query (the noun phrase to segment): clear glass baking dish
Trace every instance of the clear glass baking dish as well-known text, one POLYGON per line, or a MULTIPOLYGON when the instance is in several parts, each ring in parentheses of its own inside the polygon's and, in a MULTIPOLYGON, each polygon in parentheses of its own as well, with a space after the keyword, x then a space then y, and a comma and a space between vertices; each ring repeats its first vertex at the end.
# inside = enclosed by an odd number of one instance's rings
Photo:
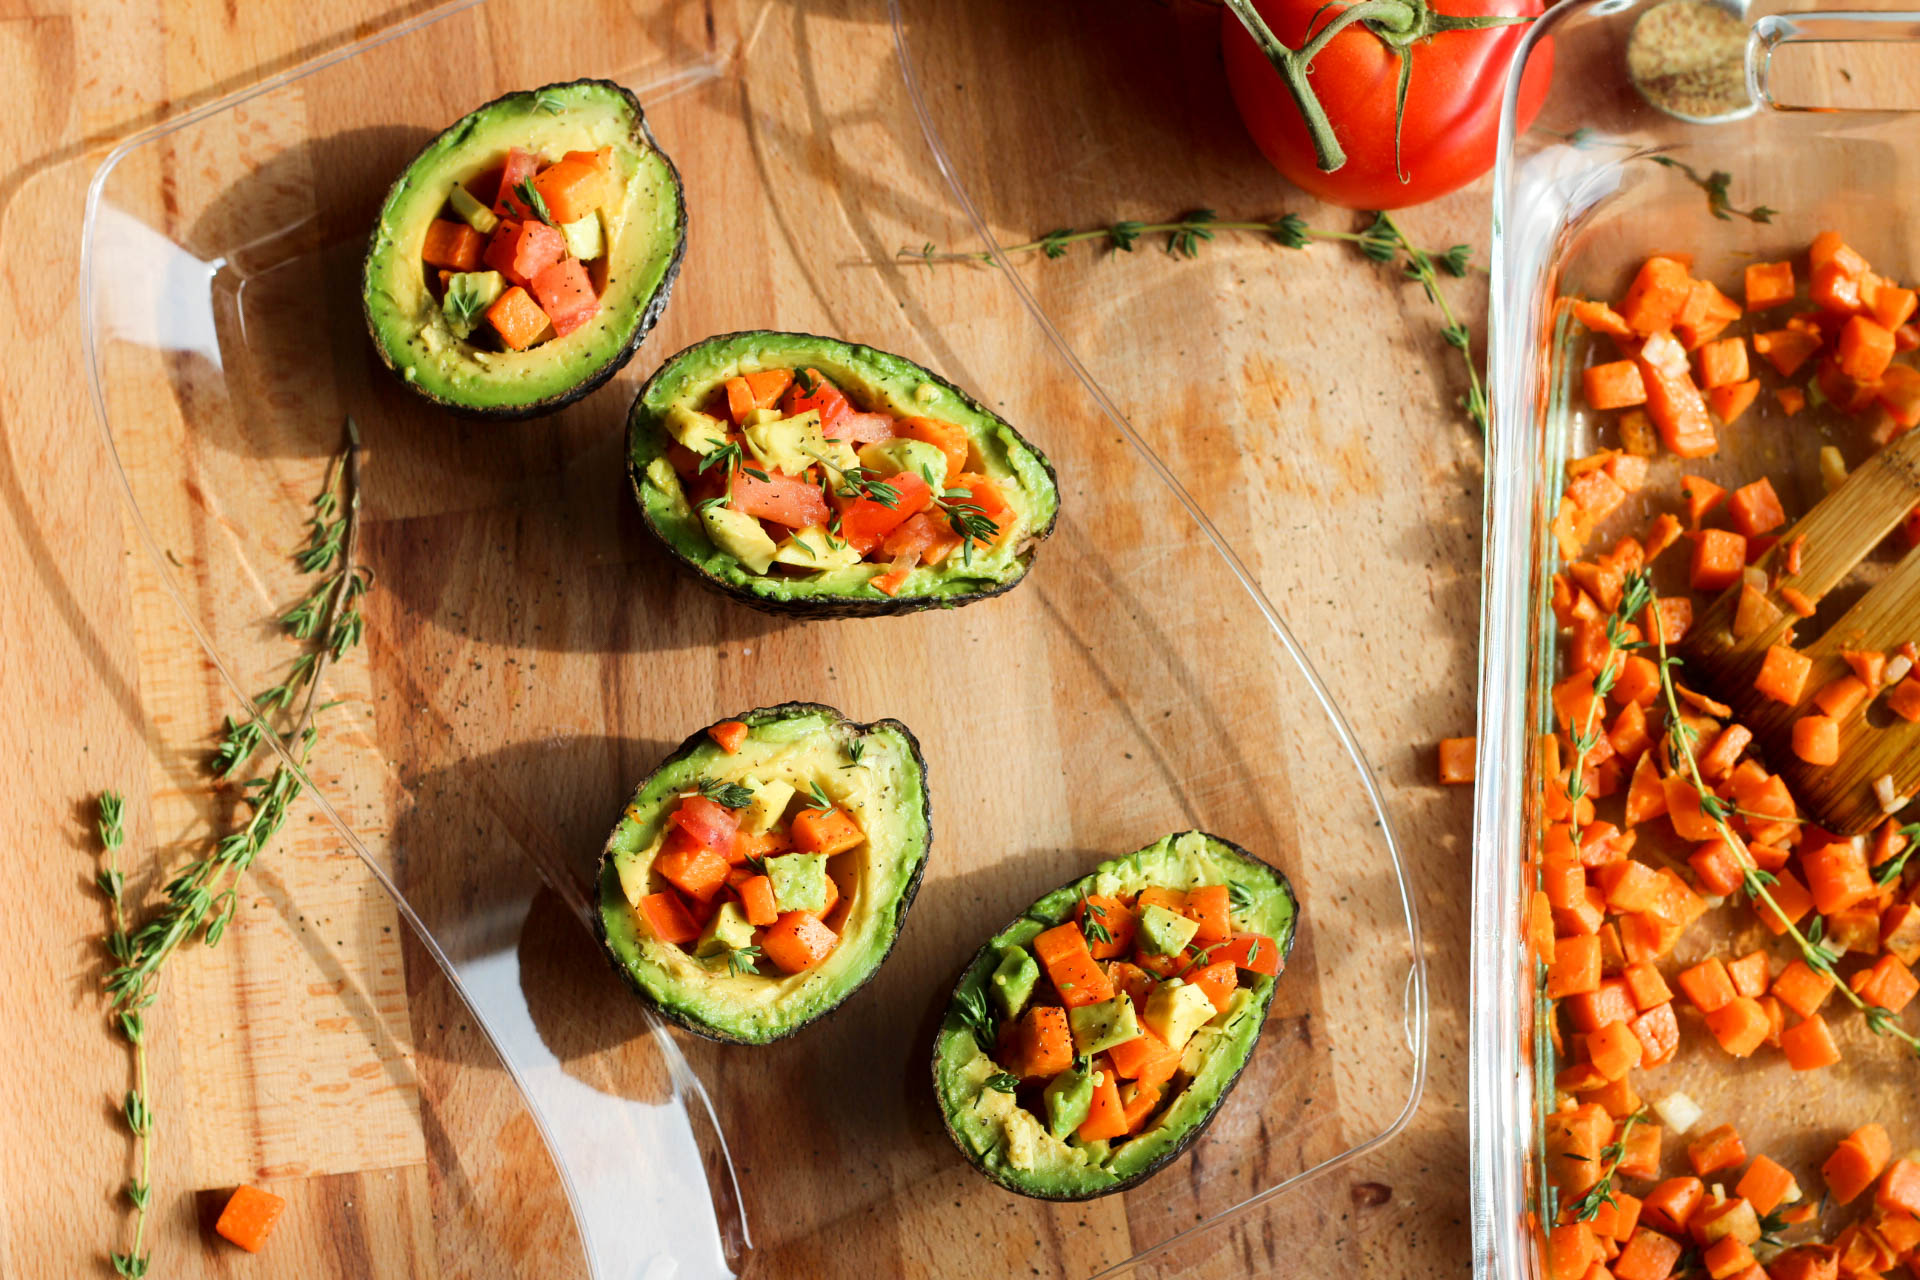
MULTIPOLYGON (((1031 1266, 1037 1240, 1060 1275, 1112 1274, 1150 1257, 1207 1267, 1266 1228, 1254 1209, 1279 1201, 1314 1217, 1312 1179, 1397 1134, 1419 1099, 1425 1063, 1424 951, 1391 824, 1357 738, 1223 529, 1266 518, 1258 491, 1187 496, 1125 415, 1140 387, 1103 387, 1053 320, 1087 323, 1093 300, 1063 295, 1030 312, 1018 278, 987 271, 925 272, 894 261, 899 244, 971 241, 970 175, 927 145, 969 126, 940 85, 907 77, 967 14, 925 3, 853 20, 777 3, 461 0, 180 117, 115 147, 90 188, 84 263, 89 375, 126 506, 144 698, 156 764, 146 802, 164 840, 190 840, 204 819, 191 762, 222 713, 245 715, 289 655, 268 619, 300 590, 288 559, 350 412, 366 444, 360 559, 373 570, 365 646, 331 669, 326 696, 342 700, 309 772, 310 859, 263 862, 284 907, 236 920, 230 939, 291 935, 321 896, 418 934, 391 958, 416 986, 437 962, 485 1038, 348 967, 340 999, 383 1009, 394 1088, 432 1116, 451 1094, 506 1133, 518 1090, 554 1158, 578 1235, 521 1232, 489 1201, 436 1202, 442 1232, 470 1232, 469 1267, 491 1275, 1002 1275, 1031 1266), (975 391, 1049 453, 1064 480, 1062 525, 1019 590, 963 611, 855 622, 785 622, 714 600, 673 574, 641 531, 622 477, 624 417, 641 380, 668 354, 705 335, 756 326, 838 333, 911 356, 975 391), (1215 1124, 1178 1165, 1132 1193, 1074 1207, 1015 1199, 972 1172, 942 1132, 927 1079, 931 1037, 954 977, 981 938, 1091 862, 1196 824, 1240 841, 1285 869, 1302 898, 1304 926, 1259 1052, 1215 1124), (884 969, 834 1017, 792 1041, 758 1050, 716 1046, 664 1027, 626 994, 583 928, 593 861, 635 782, 685 733, 724 714, 801 696, 907 721, 929 751, 937 840, 913 914, 884 969), (691 213, 688 258, 664 320, 615 382, 551 418, 509 425, 460 421, 421 405, 377 366, 355 299, 363 235, 387 183, 423 141, 471 107, 506 91, 585 75, 628 84, 683 174, 691 213), (964 715, 947 693, 901 669, 966 672, 964 715)), ((263 1022, 237 1055, 299 1080, 337 1039, 263 1022)), ((485 1125, 424 1143, 444 1194, 485 1161, 485 1125)), ((250 1133, 201 1173, 203 1186, 260 1175, 250 1133)), ((1205 396, 1204 372, 1173 362, 1154 393, 1205 396)), ((1011 97, 1020 84, 986 58, 972 84, 1011 97)), ((304 974, 232 969, 211 981, 297 982, 304 974)), ((298 1121, 267 1137, 285 1148, 316 1140, 298 1121)), ((327 1035, 366 1035, 348 1018, 327 1035)))
MULTIPOLYGON (((1556 677, 1556 635, 1546 587, 1556 564, 1549 527, 1570 460, 1618 443, 1609 416, 1591 417, 1576 391, 1593 344, 1553 303, 1561 295, 1616 298, 1644 258, 1660 250, 1695 253, 1694 273, 1734 292, 1745 262, 1803 254, 1816 231, 1836 227, 1885 273, 1910 280, 1920 266, 1920 143, 1911 88, 1920 14, 1898 10, 1827 13, 1756 4, 1739 12, 1750 28, 1743 60, 1750 106, 1711 123, 1687 121, 1652 107, 1627 77, 1626 46, 1635 24, 1658 0, 1577 0, 1552 7, 1532 31, 1523 58, 1551 49, 1553 82, 1537 121, 1516 127, 1511 79, 1496 176, 1490 378, 1493 421, 1488 445, 1478 762, 1474 844, 1472 1138, 1475 1275, 1502 1279, 1544 1274, 1533 1225, 1539 1204, 1539 1104, 1552 1100, 1552 1051, 1536 1003, 1536 971, 1523 938, 1523 871, 1541 793, 1532 743, 1552 725, 1546 690, 1556 677), (1691 166, 1700 179, 1728 173, 1732 206, 1774 210, 1769 222, 1715 215, 1703 187, 1657 157, 1691 166)), ((1841 1135, 1872 1118, 1888 1125, 1897 1151, 1920 1141, 1920 1070, 1850 1017, 1834 1018, 1846 1060, 1808 1082, 1771 1051, 1736 1064, 1703 1034, 1686 1035, 1675 1063, 1635 1077, 1644 1097, 1682 1090, 1705 1108, 1704 1126, 1736 1120, 1750 1151, 1766 1151, 1818 1188, 1817 1166, 1841 1135)), ((1741 422, 1723 431, 1720 453, 1684 466, 1721 484, 1771 476, 1793 518, 1822 496, 1816 461, 1821 444, 1838 444, 1853 467, 1868 451, 1863 423, 1811 408, 1789 423, 1767 392, 1741 422)), ((1708 913, 1684 938, 1673 959, 1686 965, 1717 949, 1766 945, 1746 908, 1730 905, 1708 913)), ((1670 510, 1681 462, 1662 455, 1643 494, 1661 492, 1670 510)), ((1622 514, 1637 527, 1649 508, 1636 504, 1622 514)), ((1682 1144, 1669 1133, 1664 1156, 1672 1161, 1682 1144)))

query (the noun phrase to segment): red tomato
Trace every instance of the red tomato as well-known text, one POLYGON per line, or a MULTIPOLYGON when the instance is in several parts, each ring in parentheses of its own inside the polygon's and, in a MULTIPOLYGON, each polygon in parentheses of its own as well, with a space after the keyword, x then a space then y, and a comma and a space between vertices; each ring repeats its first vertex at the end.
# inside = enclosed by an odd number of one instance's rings
POLYGON ((843 393, 816 371, 807 370, 804 378, 798 376, 782 397, 781 405, 786 415, 795 416, 818 409, 823 427, 831 428, 843 417, 852 412, 852 407, 843 393), (812 390, 804 390, 802 386, 810 386, 812 390))
POLYGON ((701 795, 686 797, 670 816, 670 822, 679 827, 693 840, 724 855, 731 850, 733 838, 739 821, 733 812, 701 795))
POLYGON ((767 472, 765 481, 757 478, 743 468, 732 478, 732 506, 750 515, 795 529, 800 529, 826 523, 830 513, 826 500, 817 486, 777 471, 767 472))
MULTIPOLYGON (((1411 44, 1411 69, 1395 167, 1396 99, 1400 62, 1397 50, 1357 21, 1338 34, 1313 58, 1307 78, 1348 157, 1344 166, 1323 173, 1305 120, 1285 81, 1230 10, 1223 9, 1223 52, 1229 84, 1239 112, 1259 148, 1290 182, 1324 201, 1356 209, 1394 209, 1435 199, 1472 181, 1493 167, 1506 72, 1532 24, 1441 31, 1411 44)), ((1336 4, 1322 12, 1321 0, 1255 0, 1256 7, 1281 42, 1296 50, 1349 6, 1336 4)), ((1409 0, 1409 10, 1443 22, 1450 17, 1541 14, 1543 0, 1442 0, 1444 6, 1409 0)), ((1521 127, 1536 117, 1551 77, 1551 44, 1543 42, 1530 57, 1519 93, 1521 127)))

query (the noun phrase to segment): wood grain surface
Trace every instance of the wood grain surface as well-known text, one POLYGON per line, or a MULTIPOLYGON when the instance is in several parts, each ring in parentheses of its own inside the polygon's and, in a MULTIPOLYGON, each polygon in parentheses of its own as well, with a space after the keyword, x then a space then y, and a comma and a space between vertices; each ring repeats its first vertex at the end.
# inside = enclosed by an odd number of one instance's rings
MULTIPOLYGON (((794 1044, 757 1056, 681 1041, 735 1138, 764 1275, 1085 1275, 1390 1121, 1405 1077, 1398 1005, 1341 996, 1385 990, 1405 959, 1352 943, 1395 923, 1392 884, 1343 833, 1365 820, 1336 761, 1313 755, 1311 710, 1198 538, 1160 521, 1166 507, 991 272, 898 266, 900 244, 967 242, 970 231, 924 153, 877 0, 634 2, 519 30, 484 15, 451 20, 430 76, 375 61, 335 71, 127 162, 128 206, 189 249, 255 245, 212 281, 220 367, 183 353, 108 352, 115 385, 158 389, 118 446, 190 603, 246 682, 275 670, 286 644, 260 623, 299 591, 287 558, 347 407, 369 435, 369 646, 336 669, 318 783, 434 923, 504 917, 539 1041, 576 1084, 644 1102, 668 1088, 643 1020, 529 860, 580 873, 636 779, 690 727, 761 700, 815 695, 866 715, 904 667, 961 673, 951 695, 903 694, 915 727, 967 705, 933 754, 939 860, 901 950, 855 1006, 794 1044), (788 628, 700 595, 663 568, 620 492, 618 427, 637 381, 667 353, 709 332, 766 323, 887 339, 987 397, 1080 471, 1066 486, 1068 521, 1028 585, 1005 600, 935 618, 788 628), (913 1059, 953 973, 988 930, 1087 863, 1192 820, 1269 847, 1301 882, 1315 928, 1302 943, 1254 1071, 1202 1149, 1140 1193, 1082 1206, 1035 1206, 987 1188, 945 1143, 913 1059), (550 422, 498 430, 426 416, 372 366, 350 297, 357 236, 398 162, 475 98, 462 79, 512 82, 570 58, 584 70, 712 63, 724 71, 654 112, 694 199, 694 236, 676 302, 622 379, 550 422), (872 1055, 902 1073, 870 1092, 848 1075, 872 1055), (322 299, 310 328, 263 323, 303 298, 322 299)), ((0 120, 0 247, 4 247, 0 596, 10 608, 1 727, 20 809, 0 1049, 0 1273, 92 1276, 123 1239, 128 1143, 113 1114, 129 1079, 96 991, 101 930, 87 801, 109 785, 128 792, 135 886, 148 893, 234 809, 201 763, 228 701, 125 523, 84 381, 78 260, 85 185, 113 141, 416 12, 365 2, 0 0, 0 64, 21 108, 0 120)), ((1294 626, 1377 767, 1425 918, 1432 1010, 1429 1088, 1409 1128, 1379 1152, 1154 1264, 1149 1275, 1455 1274, 1466 1266, 1466 894, 1470 798, 1432 786, 1431 744, 1472 724, 1480 448, 1452 406, 1463 381, 1418 290, 1344 252, 1224 238, 1193 263, 1154 252, 1027 264, 1038 297, 1138 429, 1164 453, 1294 626)), ((155 1275, 584 1275, 552 1161, 482 1036, 366 872, 305 803, 244 888, 228 941, 175 960, 151 1032, 158 1130, 155 1275), (225 1188, 264 1184, 292 1201, 270 1250, 247 1259, 206 1232, 225 1188)), ((1349 229, 1356 218, 1288 192, 1244 138, 1218 77, 1214 9, 1183 0, 1051 5, 910 3, 930 104, 997 235, 1206 207, 1349 229)), ((1405 216, 1424 243, 1485 243, 1485 184, 1405 216)), ((1452 293, 1477 332, 1483 306, 1474 280, 1452 293)))

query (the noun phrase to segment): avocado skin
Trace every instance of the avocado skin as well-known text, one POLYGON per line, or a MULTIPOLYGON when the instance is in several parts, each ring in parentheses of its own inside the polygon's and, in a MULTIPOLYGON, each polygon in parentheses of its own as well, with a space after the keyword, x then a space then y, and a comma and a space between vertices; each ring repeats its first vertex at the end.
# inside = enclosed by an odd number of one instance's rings
POLYGON ((362 261, 362 317, 382 364, 412 393, 439 407, 470 418, 506 422, 555 413, 598 389, 624 368, 664 312, 684 260, 687 243, 688 214, 684 183, 671 157, 655 141, 638 98, 629 90, 611 80, 584 78, 504 94, 474 109, 426 144, 402 169, 381 200, 382 210, 437 138, 464 122, 518 98, 535 98, 551 90, 587 87, 624 97, 635 118, 634 142, 659 156, 669 173, 674 191, 679 234, 660 283, 642 310, 629 337, 617 351, 567 389, 544 398, 519 405, 487 406, 470 405, 436 393, 401 376, 375 325, 367 279, 379 235, 370 233, 362 261))
MULTIPOLYGON (((927 833, 923 853, 895 907, 893 937, 863 977, 848 988, 832 1006, 760 1040, 741 1037, 655 999, 612 948, 602 913, 596 905, 592 913, 593 930, 603 953, 622 980, 656 1014, 698 1036, 719 1043, 737 1045, 777 1044, 839 1010, 878 973, 896 946, 930 858, 934 834, 926 762, 918 739, 904 723, 890 718, 864 723, 854 722, 829 704, 796 701, 758 708, 736 715, 722 717, 715 725, 737 720, 751 726, 809 714, 823 714, 864 733, 883 728, 902 735, 921 778, 922 817, 927 833)), ((692 734, 660 762, 639 784, 642 789, 656 774, 687 757, 695 748, 711 741, 708 725, 692 734)), ((614 873, 611 850, 606 850, 597 864, 595 886, 614 873)))
POLYGON ((913 366, 923 378, 959 399, 968 408, 994 421, 1011 434, 1042 466, 1056 497, 1055 509, 1045 526, 1027 535, 1032 544, 1020 574, 1003 583, 982 583, 979 590, 953 596, 897 598, 884 597, 826 596, 795 600, 776 600, 719 578, 685 557, 657 524, 644 499, 644 475, 633 459, 632 434, 643 429, 644 404, 658 380, 684 358, 709 346, 740 339, 765 338, 848 346, 855 352, 881 350, 815 334, 768 330, 744 330, 713 336, 693 344, 665 360, 639 391, 629 418, 628 479, 647 530, 667 553, 670 560, 701 586, 756 611, 782 617, 808 619, 897 616, 937 608, 954 608, 1001 595, 1024 581, 1038 552, 1038 544, 1051 534, 1058 520, 1058 478, 1051 460, 1016 429, 952 383, 920 365, 892 353, 880 353, 913 366))
MULTIPOLYGON (((992 941, 1028 918, 1052 927, 1060 921, 1032 915, 1030 908, 995 930, 957 977, 948 1001, 948 1012, 936 1030, 930 1064, 936 1105, 949 1138, 979 1173, 1010 1192, 1034 1199, 1061 1202, 1081 1202, 1123 1192, 1143 1183, 1185 1153, 1220 1113, 1257 1049, 1277 982, 1258 1007, 1260 1021, 1244 1056, 1222 1087, 1215 1105, 1159 1156, 1143 1168, 1109 1186, 1078 1192, 1052 1192, 1023 1181, 1012 1171, 995 1169, 980 1162, 955 1128, 941 1092, 938 1040, 953 1019, 952 1008, 968 978, 983 965, 989 973, 998 960, 992 941)), ((1206 832, 1174 832, 1163 839, 1174 840, 1192 833, 1240 858, 1259 865, 1271 873, 1294 906, 1293 920, 1281 957, 1282 973, 1298 935, 1300 924, 1299 899, 1285 874, 1235 843, 1206 832)), ((1060 889, 1072 888, 1095 873, 1066 882, 1060 889)))

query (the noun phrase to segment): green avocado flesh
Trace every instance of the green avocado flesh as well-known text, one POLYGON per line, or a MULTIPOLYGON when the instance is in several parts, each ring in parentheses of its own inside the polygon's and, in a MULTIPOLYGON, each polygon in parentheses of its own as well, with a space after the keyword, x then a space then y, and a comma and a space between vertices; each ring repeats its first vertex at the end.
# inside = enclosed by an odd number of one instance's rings
MULTIPOLYGON (((1222 884, 1241 886, 1231 910, 1232 929, 1272 937, 1284 959, 1295 937, 1297 903, 1283 874, 1224 840, 1193 831, 1170 835, 1129 856, 1102 863, 1091 874, 1044 897, 988 942, 962 977, 936 1040, 933 1065, 936 1093, 951 1137, 977 1168, 1012 1191, 1041 1198, 1077 1201, 1125 1189, 1171 1161, 1212 1118, 1254 1050, 1277 979, 1244 971, 1226 1009, 1209 1018, 1189 1040, 1159 1108, 1140 1131, 1126 1138, 1084 1144, 1045 1112, 1071 1103, 1066 1084, 1053 1091, 1039 1115, 1022 1106, 1018 1095, 989 1086, 1006 1069, 981 1047, 958 1011, 984 997, 998 1027, 1008 1002, 994 993, 994 974, 1003 970, 1005 956, 1028 947, 1040 932, 1071 919, 1074 906, 1083 894, 1123 894, 1154 886, 1179 889, 1222 884)), ((1126 1013, 1087 1006, 1072 1011, 1077 1052, 1130 1037, 1126 1013)), ((1178 984, 1162 983, 1155 992, 1177 990, 1178 984)))
POLYGON ((618 972, 663 1013, 700 1034, 734 1043, 765 1043, 785 1037, 844 1002, 877 969, 896 939, 925 864, 931 838, 924 767, 911 734, 895 720, 856 725, 829 707, 791 703, 741 715, 750 732, 735 754, 727 754, 703 730, 641 783, 605 847, 599 878, 598 930, 618 972), (762 958, 758 964, 730 965, 712 937, 684 948, 655 936, 635 907, 641 898, 668 886, 653 864, 669 832, 667 816, 685 795, 708 783, 791 786, 793 810, 804 804, 814 786, 853 816, 867 836, 864 844, 821 861, 802 854, 776 884, 799 893, 812 893, 814 862, 827 861, 841 897, 824 919, 840 936, 830 955, 812 968, 789 976, 762 958))
POLYGON ((758 331, 721 336, 696 344, 669 360, 646 386, 632 409, 629 427, 629 470, 648 525, 672 552, 713 584, 770 608, 811 606, 824 613, 835 602, 853 606, 845 611, 886 612, 964 603, 1005 590, 1026 575, 1039 541, 1051 531, 1059 503, 1054 476, 1044 456, 1002 420, 938 377, 900 356, 834 339, 801 334, 758 331), (972 441, 968 469, 991 478, 1013 510, 1013 529, 990 549, 973 546, 970 558, 955 553, 937 566, 915 567, 891 599, 869 583, 890 567, 885 563, 861 562, 817 567, 776 560, 770 571, 755 572, 754 563, 765 563, 768 550, 739 543, 702 521, 665 456, 675 439, 671 426, 675 416, 698 410, 727 379, 755 371, 815 368, 847 395, 856 410, 936 419, 963 426, 972 441))
POLYGON ((559 406, 605 380, 630 356, 661 310, 685 245, 685 211, 678 175, 649 137, 638 102, 610 81, 579 81, 505 96, 477 109, 431 141, 393 184, 376 220, 364 266, 363 299, 367 322, 383 359, 414 389, 448 406, 512 416, 559 406), (600 208, 605 256, 589 264, 600 310, 580 328, 522 351, 493 349, 460 336, 428 286, 428 270, 420 255, 427 228, 437 218, 458 218, 448 207, 453 190, 495 170, 514 146, 555 161, 566 153, 611 147, 617 191, 600 208))

